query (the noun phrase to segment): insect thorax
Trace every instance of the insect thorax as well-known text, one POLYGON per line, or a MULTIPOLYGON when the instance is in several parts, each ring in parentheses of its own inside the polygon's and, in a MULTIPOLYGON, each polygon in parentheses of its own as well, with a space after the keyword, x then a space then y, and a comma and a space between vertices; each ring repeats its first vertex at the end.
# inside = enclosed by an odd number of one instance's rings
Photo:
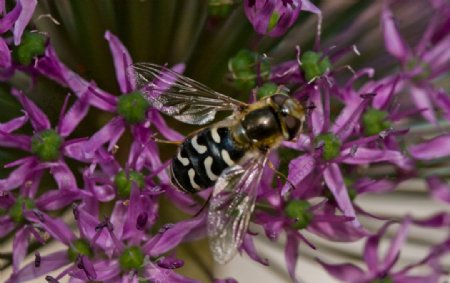
POLYGON ((239 123, 238 123, 231 128, 232 130, 233 138, 241 145, 251 148, 255 148, 265 152, 267 150, 277 146, 282 141, 283 137, 279 119, 270 106, 265 106, 267 107, 258 108, 248 112, 242 118, 239 123))

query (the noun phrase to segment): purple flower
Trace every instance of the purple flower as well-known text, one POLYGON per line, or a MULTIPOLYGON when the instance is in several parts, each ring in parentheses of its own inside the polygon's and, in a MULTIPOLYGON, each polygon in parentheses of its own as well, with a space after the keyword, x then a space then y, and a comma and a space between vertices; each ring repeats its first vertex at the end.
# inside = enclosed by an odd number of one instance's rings
MULTIPOLYGON (((319 88, 322 84, 322 80, 309 92, 309 103, 315 105, 307 120, 311 134, 307 135, 301 135, 295 144, 284 142, 287 147, 307 152, 290 162, 288 179, 297 189, 292 192, 293 195, 302 198, 311 194, 316 195, 323 191, 321 184, 322 179, 331 192, 337 205, 343 212, 345 216, 353 218, 353 223, 356 228, 360 226, 345 183, 340 164, 358 165, 363 164, 370 164, 380 162, 388 162, 395 165, 403 170, 412 170, 412 162, 399 151, 386 148, 371 148, 370 143, 381 138, 378 134, 367 138, 363 137, 352 138, 361 130, 361 120, 372 99, 373 95, 353 93, 353 97, 344 98, 346 104, 332 124, 330 120, 330 96, 326 86, 323 99, 319 88)), ((281 192, 285 195, 290 191, 291 187, 287 183, 281 192)))
POLYGON ((0 191, 10 191, 27 182, 29 175, 36 174, 41 170, 49 169, 58 185, 59 189, 77 190, 77 186, 75 178, 63 159, 64 156, 84 161, 76 147, 78 140, 64 140, 70 135, 81 120, 86 116, 89 106, 85 97, 76 101, 69 110, 65 113, 65 107, 63 107, 59 121, 56 128, 52 128, 46 115, 28 98, 20 91, 16 90, 12 90, 12 94, 18 99, 27 115, 35 132, 34 136, 14 135, 11 131, 23 122, 20 119, 11 121, 8 126, 4 127, 5 132, 0 129, 1 145, 28 151, 32 156, 22 158, 4 166, 11 167, 18 166, 6 179, 0 180, 0 191))
MULTIPOLYGON (((448 47, 450 40, 448 24, 445 20, 448 16, 445 12, 444 4, 442 4, 436 9, 437 13, 443 12, 443 17, 437 16, 430 20, 422 37, 415 47, 410 47, 402 37, 397 29, 394 17, 388 5, 384 5, 381 17, 386 49, 390 54, 399 60, 402 67, 401 75, 402 87, 400 90, 404 89, 411 94, 412 101, 420 112, 424 119, 432 123, 436 124, 438 119, 435 110, 436 106, 446 113, 450 112, 450 98, 445 94, 443 90, 436 89, 433 84, 434 80, 447 72, 450 61, 450 54, 448 47), (434 41, 431 40, 437 31, 442 33, 441 27, 446 29, 445 35, 434 41)), ((449 118, 447 114, 445 117, 449 118)))
MULTIPOLYGON (((368 235, 363 229, 354 227, 351 222, 352 218, 336 214, 336 210, 334 206, 329 204, 325 201, 315 205, 311 205, 308 201, 295 199, 284 200, 280 194, 281 191, 277 191, 267 187, 263 192, 261 197, 267 200, 272 208, 270 212, 259 211, 255 213, 255 218, 254 222, 263 226, 267 237, 271 240, 277 240, 282 231, 286 232, 287 240, 285 248, 285 259, 288 272, 294 282, 298 282, 295 275, 295 269, 299 255, 298 250, 301 241, 307 243, 311 248, 315 249, 314 245, 309 242, 300 231, 305 230, 330 240, 339 241, 354 241, 368 235)), ((253 246, 247 234, 243 247, 253 259, 263 264, 268 264, 267 259, 261 259, 254 250, 253 246)))
POLYGON ((110 218, 100 221, 92 213, 85 211, 83 205, 74 208, 74 214, 80 234, 79 238, 75 235, 71 228, 61 220, 51 218, 37 209, 24 214, 27 219, 50 234, 53 238, 67 246, 66 250, 39 257, 39 266, 34 261, 13 274, 7 282, 22 282, 48 273, 58 268, 66 266, 64 270, 54 279, 58 280, 67 275, 84 281, 93 280, 100 281, 133 280, 142 277, 148 280, 163 280, 160 282, 198 282, 176 274, 172 269, 181 267, 182 263, 178 259, 162 256, 167 252, 177 247, 181 242, 194 240, 204 236, 205 212, 195 218, 164 226, 153 236, 147 235, 148 229, 153 223, 147 223, 143 214, 150 213, 147 209, 155 201, 147 196, 140 195, 138 190, 134 189, 128 202, 117 202, 110 218))
POLYGON ((244 0, 244 10, 246 15, 253 27, 255 31, 261 34, 276 37, 283 35, 295 22, 301 10, 308 11, 320 15, 321 11, 308 0, 244 0))
MULTIPOLYGON (((368 237, 364 249, 364 260, 367 267, 367 272, 352 264, 329 264, 319 260, 319 263, 334 277, 345 282, 356 283, 383 282, 403 282, 407 283, 414 282, 436 282, 440 275, 434 271, 427 275, 419 276, 410 274, 410 270, 413 266, 408 266, 398 271, 392 270, 399 258, 400 252, 404 243, 405 243, 408 229, 412 221, 408 216, 403 222, 391 242, 387 252, 383 259, 379 259, 378 251, 381 239, 392 222, 387 223, 375 234, 368 237)), ((420 261, 418 265, 426 263, 420 261)))

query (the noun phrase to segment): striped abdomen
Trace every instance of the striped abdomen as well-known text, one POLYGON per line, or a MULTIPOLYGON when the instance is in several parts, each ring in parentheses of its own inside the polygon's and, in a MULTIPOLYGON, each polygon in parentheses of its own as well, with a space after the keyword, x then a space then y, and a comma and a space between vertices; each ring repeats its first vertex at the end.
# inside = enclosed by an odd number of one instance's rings
POLYGON ((241 148, 233 141, 228 128, 223 127, 221 128, 206 128, 195 135, 185 140, 178 150, 177 155, 173 158, 170 171, 171 175, 172 183, 182 191, 194 193, 214 185, 223 170, 235 164, 238 160, 244 156, 245 150, 241 148))

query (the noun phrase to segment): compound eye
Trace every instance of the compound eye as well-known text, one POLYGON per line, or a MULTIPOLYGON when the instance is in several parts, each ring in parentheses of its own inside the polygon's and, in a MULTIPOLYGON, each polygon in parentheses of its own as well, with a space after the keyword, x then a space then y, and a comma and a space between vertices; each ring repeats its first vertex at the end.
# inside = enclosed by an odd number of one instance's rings
POLYGON ((286 100, 288 98, 290 98, 286 95, 280 94, 276 94, 271 97, 271 98, 274 104, 275 104, 279 107, 281 108, 286 100))
POLYGON ((285 126, 286 124, 286 129, 288 133, 288 140, 291 140, 295 138, 299 133, 299 132, 301 125, 301 121, 298 119, 294 117, 289 115, 284 118, 285 126))

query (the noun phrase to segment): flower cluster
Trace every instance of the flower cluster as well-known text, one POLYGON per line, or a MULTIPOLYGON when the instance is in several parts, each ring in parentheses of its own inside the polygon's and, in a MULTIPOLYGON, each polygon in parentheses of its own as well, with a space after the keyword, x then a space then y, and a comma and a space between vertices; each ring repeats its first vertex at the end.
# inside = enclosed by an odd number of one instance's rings
MULTIPOLYGON (((208 41, 210 29, 220 29, 222 37, 232 24, 252 25, 254 32, 243 28, 248 34, 255 35, 252 46, 237 40, 240 35, 232 35, 223 45, 223 52, 211 48, 211 56, 222 54, 218 61, 228 65, 229 87, 239 93, 242 99, 252 101, 290 89, 290 96, 300 101, 305 109, 305 123, 302 133, 293 141, 284 141, 278 149, 271 152, 260 183, 250 226, 239 249, 257 262, 270 266, 272 260, 261 257, 254 243, 254 229, 258 229, 271 241, 283 240, 286 268, 293 282, 302 282, 296 272, 300 242, 306 243, 316 253, 317 263, 330 275, 345 282, 437 282, 447 271, 443 259, 450 254, 450 236, 439 243, 429 244, 427 254, 419 261, 395 268, 412 227, 450 232, 450 213, 445 211, 421 219, 410 213, 395 219, 387 215, 374 215, 357 200, 368 194, 389 194, 405 182, 420 179, 425 181, 428 194, 434 201, 450 205, 449 165, 450 155, 450 134, 444 130, 450 124, 450 96, 445 82, 450 70, 450 5, 447 1, 423 0, 431 14, 419 38, 411 43, 397 26, 394 1, 382 1, 377 15, 384 40, 381 56, 390 56, 391 66, 387 72, 371 66, 356 70, 342 64, 343 57, 363 57, 354 45, 334 48, 323 43, 321 31, 323 12, 309 0, 245 0, 237 6, 233 1, 210 0, 204 34, 195 39, 208 41), (366 271, 352 263, 328 263, 309 235, 317 236, 328 242, 366 241, 362 257, 366 265, 366 271), (300 45, 290 47, 287 55, 274 60, 262 37, 267 35, 275 46, 294 32, 304 11, 312 13, 318 23, 310 49, 300 41, 300 45), (399 226, 383 259, 377 252, 391 227, 399 226), (376 223, 376 227, 364 225, 362 220, 376 223), (420 274, 413 273, 416 268, 426 269, 420 274)), ((0 1, 0 70, 2 111, 0 123, 0 156, 2 171, 0 178, 0 244, 10 245, 8 283, 23 282, 43 276, 52 283, 67 277, 73 282, 199 282, 185 275, 182 267, 193 264, 177 252, 184 246, 207 237, 208 214, 205 209, 211 189, 193 196, 176 191, 170 180, 166 153, 155 137, 161 136, 170 141, 182 141, 185 136, 144 98, 129 67, 133 64, 131 44, 126 48, 123 33, 113 27, 102 30, 102 44, 109 46, 117 85, 112 86, 84 78, 90 74, 70 66, 58 54, 63 53, 59 43, 40 21, 47 20, 56 26, 70 10, 33 0, 0 1), (59 242, 57 251, 42 255, 43 247, 59 242), (167 210, 185 217, 164 218, 167 210), (42 93, 43 85, 52 85, 53 91, 42 93), (20 111, 9 110, 7 103, 18 106, 20 111)), ((63 28, 81 30, 85 41, 91 35, 80 19, 88 12, 82 4, 73 4, 74 23, 63 28)), ((193 59, 178 59, 170 67, 179 74, 196 67, 197 51, 189 51, 193 59)), ((210 273, 208 279, 218 282, 237 282, 233 279, 216 279, 210 273)), ((136 13, 136 22, 140 12, 132 4, 125 6, 136 13)), ((208 47, 216 47, 221 38, 214 38, 208 47)), ((151 50, 156 54, 164 49, 160 47, 151 50)), ((161 47, 168 40, 161 35, 161 47)), ((152 85, 166 84, 156 79, 152 85)))

